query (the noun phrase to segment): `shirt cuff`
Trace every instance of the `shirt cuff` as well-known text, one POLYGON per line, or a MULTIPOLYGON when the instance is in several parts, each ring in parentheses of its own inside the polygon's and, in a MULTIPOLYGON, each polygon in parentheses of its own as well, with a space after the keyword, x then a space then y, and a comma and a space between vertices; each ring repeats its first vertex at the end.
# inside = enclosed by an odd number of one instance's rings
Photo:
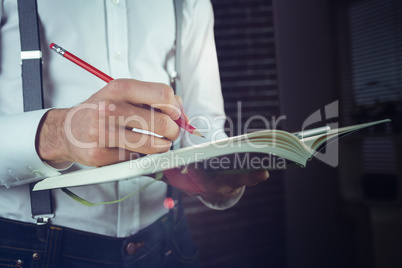
POLYGON ((36 137, 39 124, 43 116, 49 109, 35 111, 18 114, 0 116, 0 125, 2 129, 0 144, 1 149, 0 152, 0 185, 4 185, 7 188, 37 181, 47 177, 60 175, 59 171, 67 169, 71 166, 61 168, 53 167, 41 160, 36 151, 36 137))
POLYGON ((217 201, 213 202, 205 200, 200 196, 197 196, 198 199, 206 206, 212 209, 217 210, 224 210, 232 207, 239 202, 245 191, 245 186, 243 186, 239 192, 239 193, 232 197, 226 200, 222 201, 217 201))

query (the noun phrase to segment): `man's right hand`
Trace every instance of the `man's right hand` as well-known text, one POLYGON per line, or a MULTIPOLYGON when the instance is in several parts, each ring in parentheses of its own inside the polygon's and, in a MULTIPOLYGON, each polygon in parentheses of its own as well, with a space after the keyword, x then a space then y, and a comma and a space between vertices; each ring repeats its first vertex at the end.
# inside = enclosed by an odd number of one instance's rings
POLYGON ((51 165, 63 162, 75 162, 90 166, 101 166, 128 160, 131 153, 150 154, 168 151, 172 141, 178 138, 180 130, 174 120, 178 119, 183 111, 180 100, 175 96, 173 90, 165 84, 145 82, 131 79, 120 79, 112 81, 80 105, 67 109, 54 109, 47 112, 43 118, 37 132, 37 150, 40 157, 51 165), (132 128, 140 129, 153 132, 164 137, 161 138, 132 131, 132 128))

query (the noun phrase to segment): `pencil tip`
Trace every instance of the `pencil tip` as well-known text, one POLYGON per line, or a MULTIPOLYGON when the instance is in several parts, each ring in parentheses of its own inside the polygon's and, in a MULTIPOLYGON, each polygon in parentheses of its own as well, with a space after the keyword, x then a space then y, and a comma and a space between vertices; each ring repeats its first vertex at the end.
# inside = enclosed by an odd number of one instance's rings
POLYGON ((196 129, 195 129, 192 134, 200 137, 205 138, 205 136, 200 133, 202 132, 200 132, 196 129))

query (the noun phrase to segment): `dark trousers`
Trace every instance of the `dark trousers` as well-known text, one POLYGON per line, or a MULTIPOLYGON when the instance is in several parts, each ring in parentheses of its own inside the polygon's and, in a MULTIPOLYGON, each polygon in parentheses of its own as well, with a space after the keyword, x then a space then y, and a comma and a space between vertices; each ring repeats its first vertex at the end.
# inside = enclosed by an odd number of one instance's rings
POLYGON ((198 267, 197 258, 197 251, 192 240, 186 220, 181 208, 177 220, 173 219, 173 213, 169 213, 159 219, 151 225, 133 236, 126 238, 115 238, 83 232, 58 226, 47 226, 45 232, 37 232, 37 225, 8 220, 0 218, 0 267, 82 267, 88 268, 93 267, 99 268, 108 267, 198 267))

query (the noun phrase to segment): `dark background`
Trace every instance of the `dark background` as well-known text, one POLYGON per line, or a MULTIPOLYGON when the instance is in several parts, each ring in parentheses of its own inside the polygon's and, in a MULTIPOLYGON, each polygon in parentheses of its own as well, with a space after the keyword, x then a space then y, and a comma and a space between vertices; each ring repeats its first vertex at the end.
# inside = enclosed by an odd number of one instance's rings
MULTIPOLYGON (((299 131, 307 117, 318 110, 324 111, 325 106, 335 101, 339 103, 339 117, 328 119, 323 111, 320 125, 335 122, 342 126, 386 118, 393 119, 391 124, 359 132, 341 140, 339 144, 339 165, 334 168, 314 158, 306 168, 271 172, 269 180, 256 187, 248 188, 242 200, 233 208, 223 211, 212 211, 193 198, 185 196, 184 203, 194 239, 199 248, 200 264, 204 267, 402 267, 402 243, 401 168, 401 164, 402 71, 402 0, 212 0, 215 13, 215 33, 225 107, 228 116, 236 125, 233 135, 244 133, 244 123, 254 115, 259 115, 270 120, 285 114, 286 120, 281 121, 280 128, 290 131, 299 131)), ((252 120, 250 127, 257 129, 266 127, 262 120, 252 120)))

